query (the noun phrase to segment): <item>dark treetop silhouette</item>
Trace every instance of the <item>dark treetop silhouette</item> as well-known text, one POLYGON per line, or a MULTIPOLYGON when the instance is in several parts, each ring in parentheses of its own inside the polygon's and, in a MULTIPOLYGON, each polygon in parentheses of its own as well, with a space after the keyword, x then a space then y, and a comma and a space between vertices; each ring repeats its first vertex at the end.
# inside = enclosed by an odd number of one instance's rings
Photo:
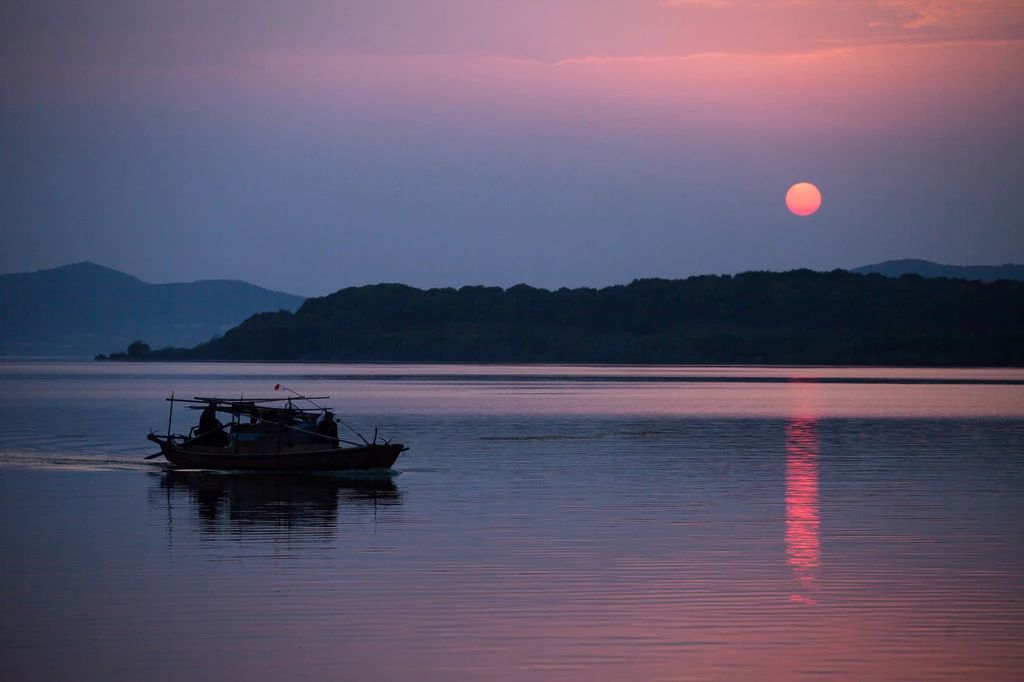
POLYGON ((548 291, 521 284, 507 289, 477 286, 423 290, 395 283, 343 289, 329 296, 307 300, 294 314, 286 311, 256 314, 221 337, 190 349, 166 349, 145 354, 146 359, 250 361, 418 361, 670 363, 780 363, 1021 366, 1024 362, 1024 282, 1002 280, 990 283, 909 275, 897 279, 838 271, 826 273, 800 270, 782 273, 750 272, 734 276, 701 276, 680 280, 644 279, 625 286, 548 291))

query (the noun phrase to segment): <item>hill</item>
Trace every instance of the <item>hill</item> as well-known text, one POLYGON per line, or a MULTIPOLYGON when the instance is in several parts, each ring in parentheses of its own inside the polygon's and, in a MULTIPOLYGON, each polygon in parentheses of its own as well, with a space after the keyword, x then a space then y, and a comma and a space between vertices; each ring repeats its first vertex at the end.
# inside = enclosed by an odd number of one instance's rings
POLYGON ((551 291, 520 285, 507 289, 477 286, 423 290, 393 283, 343 289, 326 297, 309 299, 295 312, 259 313, 217 339, 188 350, 152 354, 152 358, 254 361, 408 361, 865 364, 1021 366, 1024 362, 1024 283, 1005 281, 987 283, 908 276, 897 279, 838 271, 824 273, 801 270, 784 273, 751 272, 733 276, 703 276, 680 280, 649 279, 602 289, 562 289, 551 291))
POLYGON ((282 309, 294 310, 304 301, 301 297, 265 289, 241 281, 229 280, 208 280, 189 283, 151 284, 120 272, 87 261, 38 272, 0 275, 0 317, 4 322, 0 332, 0 355, 21 355, 89 356, 115 348, 123 348, 134 339, 146 338, 155 346, 192 346, 224 332, 257 312, 282 309))
POLYGON ((877 273, 889 277, 898 277, 908 274, 934 278, 939 277, 955 278, 988 282, 1002 279, 1024 281, 1024 265, 1010 264, 987 266, 961 266, 940 264, 918 259, 903 259, 883 262, 856 268, 850 271, 861 274, 877 273))

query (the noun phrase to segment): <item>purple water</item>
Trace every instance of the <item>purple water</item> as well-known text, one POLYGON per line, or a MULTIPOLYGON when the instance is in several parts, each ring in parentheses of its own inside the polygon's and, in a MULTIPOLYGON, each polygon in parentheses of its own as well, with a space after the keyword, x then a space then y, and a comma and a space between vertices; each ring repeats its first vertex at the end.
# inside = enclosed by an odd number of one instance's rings
MULTIPOLYGON (((1024 371, 966 370, 700 367, 663 368, 544 366, 116 364, 5 361, 0 366, 0 652, 2 679, 380 679, 721 680, 741 679, 1012 680, 1024 664, 1024 371), (154 451, 144 434, 167 427, 167 395, 272 396, 275 382, 315 395, 328 395, 346 423, 411 445, 391 475, 177 473, 140 458, 154 451)), ((175 408, 174 430, 187 430, 199 414, 175 408)))

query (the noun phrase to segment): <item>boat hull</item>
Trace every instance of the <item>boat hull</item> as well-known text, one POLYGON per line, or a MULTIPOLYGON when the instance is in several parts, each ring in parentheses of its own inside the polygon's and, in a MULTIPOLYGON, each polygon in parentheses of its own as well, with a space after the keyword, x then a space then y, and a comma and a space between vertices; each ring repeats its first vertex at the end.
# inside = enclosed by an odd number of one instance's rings
POLYGON ((406 448, 400 444, 373 444, 362 446, 335 448, 290 448, 284 451, 268 452, 230 452, 226 449, 202 446, 183 447, 160 439, 152 438, 158 443, 165 458, 176 467, 194 469, 255 470, 366 470, 391 468, 399 456, 406 448))

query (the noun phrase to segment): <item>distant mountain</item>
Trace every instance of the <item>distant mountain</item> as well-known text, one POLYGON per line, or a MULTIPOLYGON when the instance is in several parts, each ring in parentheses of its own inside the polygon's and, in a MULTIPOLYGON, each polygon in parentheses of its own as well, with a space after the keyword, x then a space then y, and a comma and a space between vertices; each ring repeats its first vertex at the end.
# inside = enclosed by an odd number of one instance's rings
POLYGON ((890 277, 899 277, 905 274, 914 274, 924 277, 939 277, 956 278, 986 282, 1002 279, 1024 281, 1024 265, 1015 264, 968 266, 945 265, 918 259, 903 259, 882 262, 852 269, 851 272, 862 274, 875 273, 890 277))
POLYGON ((955 279, 891 278, 854 274, 841 270, 825 273, 802 270, 783 273, 750 272, 732 276, 702 276, 679 280, 648 279, 601 289, 537 289, 523 284, 509 288, 473 286, 424 290, 393 283, 347 288, 325 297, 308 299, 297 311, 257 314, 219 338, 191 349, 137 354, 134 359, 176 359, 250 361, 431 361, 637 363, 764 363, 866 365, 1024 366, 1024 282, 1004 281, 985 283, 955 279))
POLYGON ((146 340, 153 348, 196 345, 222 333, 258 312, 297 309, 304 299, 298 296, 269 290, 237 280, 206 280, 189 283, 151 284, 112 269, 88 262, 82 262, 38 272, 0 275, 0 355, 23 355, 87 356, 123 349, 134 339, 146 340))

